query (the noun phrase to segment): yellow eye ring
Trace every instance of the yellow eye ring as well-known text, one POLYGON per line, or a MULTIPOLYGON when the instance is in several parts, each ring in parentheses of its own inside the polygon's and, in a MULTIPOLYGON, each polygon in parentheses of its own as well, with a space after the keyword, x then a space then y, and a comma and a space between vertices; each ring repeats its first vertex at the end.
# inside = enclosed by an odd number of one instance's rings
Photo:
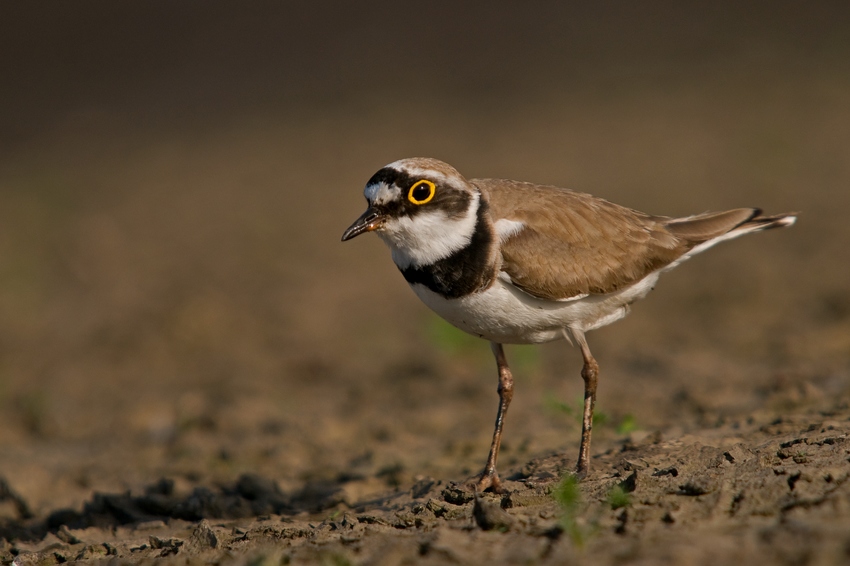
POLYGON ((418 181, 412 185, 408 193, 408 200, 414 204, 421 205, 428 203, 434 197, 436 190, 436 185, 432 182, 425 179, 418 181), (427 190, 427 194, 423 192, 427 190))

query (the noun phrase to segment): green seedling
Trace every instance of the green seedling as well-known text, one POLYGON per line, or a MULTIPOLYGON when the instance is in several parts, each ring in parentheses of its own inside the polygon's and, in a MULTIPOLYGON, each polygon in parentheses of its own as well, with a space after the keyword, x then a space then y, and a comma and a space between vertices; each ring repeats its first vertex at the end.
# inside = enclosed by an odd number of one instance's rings
POLYGON ((808 462, 808 456, 806 452, 804 451, 798 451, 792 458, 795 463, 799 464, 803 464, 808 462))
MULTIPOLYGON (((580 397, 571 405, 559 400, 553 393, 549 392, 544 395, 544 407, 552 413, 565 415, 575 421, 580 425, 582 424, 583 407, 584 399, 580 397)), ((607 422, 608 418, 607 414, 597 409, 594 411, 593 420, 594 427, 603 425, 607 422)))
POLYGON ((631 503, 631 495, 619 484, 613 487, 607 494, 606 500, 613 510, 629 506, 631 503))
POLYGON ((637 421, 633 415, 627 413, 622 419, 616 428, 617 435, 626 435, 633 431, 638 429, 637 421))
POLYGON ((606 424, 609 419, 608 414, 602 411, 596 410, 595 409, 592 420, 594 427, 599 427, 606 424))
POLYGON ((341 515, 342 511, 338 509, 329 514, 328 519, 330 521, 334 521, 341 515))
POLYGON ((539 348, 532 345, 522 345, 520 346, 511 346, 508 352, 508 358, 512 368, 514 369, 513 373, 515 378, 521 378, 533 373, 539 369, 541 365, 541 357, 539 348))
POLYGON ((552 393, 550 391, 544 395, 544 405, 545 409, 552 413, 565 415, 572 418, 576 413, 570 405, 560 400, 552 393))
POLYGON ((426 334, 430 342, 438 349, 451 355, 466 354, 477 351, 480 345, 480 340, 458 329, 439 317, 435 316, 430 316, 427 323, 426 334))
MULTIPOLYGON (((430 316, 427 320, 425 334, 435 349, 451 356, 474 356, 492 363, 492 355, 482 340, 464 332, 437 316, 430 316)), ((508 353, 508 358, 515 378, 521 379, 539 368, 541 363, 539 348, 532 346, 511 346, 508 353)))
POLYGON ((586 539, 586 534, 578 522, 578 513, 581 502, 581 496, 579 488, 578 481, 575 476, 569 474, 564 476, 553 492, 553 497, 560 507, 562 513, 560 521, 560 525, 577 547, 582 547, 586 539))
MULTIPOLYGON (((583 398, 579 397, 571 404, 561 401, 553 393, 549 392, 545 394, 543 402, 544 407, 549 413, 564 415, 576 422, 580 426, 582 422, 583 406, 583 398)), ((626 414, 615 426, 615 430, 618 435, 625 435, 639 428, 635 417, 630 414, 626 414)), ((596 428, 606 425, 610 420, 608 414, 602 411, 597 408, 594 412, 593 419, 593 426, 596 428)))

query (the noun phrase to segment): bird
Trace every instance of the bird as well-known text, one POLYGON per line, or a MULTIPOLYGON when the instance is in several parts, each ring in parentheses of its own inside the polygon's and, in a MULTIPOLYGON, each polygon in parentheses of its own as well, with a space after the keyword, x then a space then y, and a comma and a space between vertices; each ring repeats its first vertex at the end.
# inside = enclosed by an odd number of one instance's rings
POLYGON ((502 179, 466 178, 449 164, 433 158, 404 158, 382 167, 367 181, 364 192, 368 207, 343 233, 342 242, 373 231, 388 245, 393 261, 415 294, 431 309, 458 329, 489 341, 497 365, 499 403, 492 441, 483 471, 470 481, 474 491, 503 491, 503 486, 496 467, 506 414, 513 397, 513 377, 504 353, 503 344, 538 344, 562 339, 579 346, 583 359, 581 374, 584 385, 581 439, 575 473, 581 479, 589 472, 591 436, 599 372, 599 366, 588 345, 585 334, 623 318, 634 302, 645 297, 655 286, 659 276, 718 243, 758 231, 794 225, 797 212, 766 216, 757 208, 744 208, 679 217, 649 215, 585 193, 559 187, 502 179))

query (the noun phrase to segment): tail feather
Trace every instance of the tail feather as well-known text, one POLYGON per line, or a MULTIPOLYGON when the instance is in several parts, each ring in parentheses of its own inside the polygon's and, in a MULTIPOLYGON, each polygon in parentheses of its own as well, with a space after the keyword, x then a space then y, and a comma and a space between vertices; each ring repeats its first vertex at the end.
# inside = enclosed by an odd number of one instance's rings
POLYGON ((763 216, 760 208, 742 208, 716 213, 708 213, 682 218, 668 220, 665 224, 666 229, 675 236, 695 245, 718 238, 728 239, 748 232, 792 225, 796 220, 796 213, 790 213, 768 216, 763 216))
POLYGON ((783 227, 788 227, 796 223, 798 212, 766 216, 757 216, 744 224, 744 226, 752 225, 755 230, 762 230, 783 227))
POLYGON ((761 210, 756 208, 737 209, 719 213, 708 213, 685 218, 672 219, 665 222, 665 227, 674 235, 682 239, 691 246, 689 250, 676 260, 665 267, 663 271, 669 270, 695 255, 723 241, 733 239, 748 233, 775 228, 792 226, 796 221, 798 213, 789 213, 767 216, 763 216, 761 210))

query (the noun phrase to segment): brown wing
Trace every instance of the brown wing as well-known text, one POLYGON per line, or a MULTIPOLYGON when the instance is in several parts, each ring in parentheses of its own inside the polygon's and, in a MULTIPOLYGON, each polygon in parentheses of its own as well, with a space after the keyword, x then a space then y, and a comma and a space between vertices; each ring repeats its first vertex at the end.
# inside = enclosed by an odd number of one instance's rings
POLYGON ((532 295, 552 300, 564 299, 578 295, 610 293, 636 282, 652 272, 672 262, 688 250, 693 244, 670 233, 663 224, 668 218, 652 217, 589 195, 558 188, 504 180, 477 179, 470 181, 482 190, 488 199, 493 220, 506 219, 522 222, 525 227, 501 243, 503 269, 516 285, 532 295))

